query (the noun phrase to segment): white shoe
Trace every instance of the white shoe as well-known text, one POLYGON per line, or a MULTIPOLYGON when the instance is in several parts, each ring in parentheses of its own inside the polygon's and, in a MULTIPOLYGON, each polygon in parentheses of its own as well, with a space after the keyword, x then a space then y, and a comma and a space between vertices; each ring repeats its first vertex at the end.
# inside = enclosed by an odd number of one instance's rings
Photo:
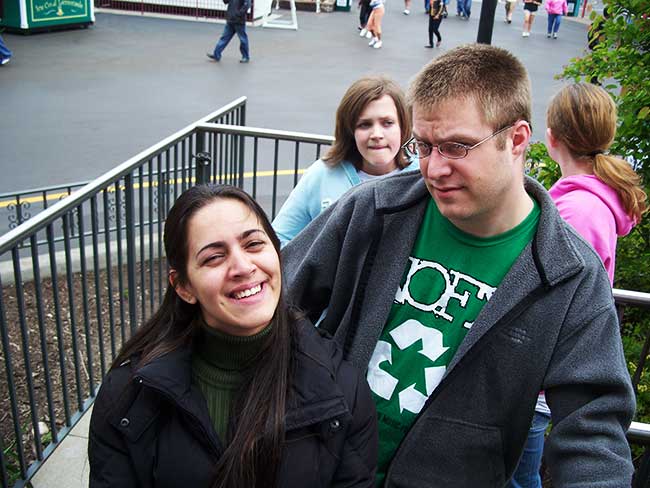
POLYGON ((553 33, 553 39, 557 39, 558 37, 557 33, 553 33))
POLYGON ((9 62, 11 58, 9 56, 8 58, 4 58, 0 61, 0 65, 5 65, 9 62))
POLYGON ((360 37, 365 37, 367 32, 368 32, 366 28, 365 28, 361 29, 361 30, 359 34, 360 37))
POLYGON ((377 41, 372 47, 375 49, 378 49, 382 47, 382 41, 381 40, 377 41))
POLYGON ((373 46, 378 42, 378 39, 374 37, 370 40, 370 41, 368 45, 372 47, 373 46))
POLYGON ((372 37, 372 33, 369 31, 368 30, 365 34, 365 36, 367 39, 371 39, 372 37))
POLYGON ((404 15, 408 15, 410 14, 410 10, 408 9, 404 9, 403 13, 404 15))
POLYGON ((523 32, 522 33, 522 37, 529 37, 530 35, 530 33, 525 31, 523 32))

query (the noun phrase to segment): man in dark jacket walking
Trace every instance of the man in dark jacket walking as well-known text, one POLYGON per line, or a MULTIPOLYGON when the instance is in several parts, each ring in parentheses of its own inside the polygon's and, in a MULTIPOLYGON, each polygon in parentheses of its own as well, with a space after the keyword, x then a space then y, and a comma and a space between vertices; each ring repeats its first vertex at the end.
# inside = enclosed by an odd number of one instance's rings
POLYGON ((215 61, 220 61, 222 52, 231 40, 235 33, 238 35, 240 42, 240 50, 242 57, 239 63, 247 63, 250 61, 248 37, 246 31, 246 13, 251 5, 250 0, 223 0, 228 5, 226 15, 227 22, 222 35, 215 47, 213 53, 207 53, 207 56, 215 61))

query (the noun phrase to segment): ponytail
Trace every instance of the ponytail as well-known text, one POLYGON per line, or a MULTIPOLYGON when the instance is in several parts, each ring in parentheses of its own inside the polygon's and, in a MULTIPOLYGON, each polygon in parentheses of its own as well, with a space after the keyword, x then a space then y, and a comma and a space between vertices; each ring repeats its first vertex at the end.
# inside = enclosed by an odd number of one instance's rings
POLYGON ((638 224, 641 220, 643 214, 648 211, 647 197, 641 186, 641 179, 640 175, 636 173, 627 161, 609 154, 597 153, 593 158, 593 167, 594 173, 598 178, 617 192, 627 214, 638 224))

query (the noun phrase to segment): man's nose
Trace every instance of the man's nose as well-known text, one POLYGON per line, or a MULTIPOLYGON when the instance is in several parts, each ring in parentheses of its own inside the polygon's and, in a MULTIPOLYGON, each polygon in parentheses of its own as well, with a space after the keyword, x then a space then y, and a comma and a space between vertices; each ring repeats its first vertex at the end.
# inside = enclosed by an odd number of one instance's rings
POLYGON ((436 147, 433 147, 430 155, 426 158, 420 158, 420 168, 423 175, 426 179, 435 180, 449 176, 453 171, 452 166, 448 160, 440 155, 436 147))

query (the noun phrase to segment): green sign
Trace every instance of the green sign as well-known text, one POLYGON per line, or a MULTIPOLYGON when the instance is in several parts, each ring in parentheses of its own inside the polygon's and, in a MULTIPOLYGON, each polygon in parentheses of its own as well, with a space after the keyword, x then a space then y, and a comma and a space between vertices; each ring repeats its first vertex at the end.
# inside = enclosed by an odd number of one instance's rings
POLYGON ((88 17, 89 13, 88 11, 89 7, 88 0, 27 0, 31 11, 32 22, 50 22, 60 20, 88 17))

